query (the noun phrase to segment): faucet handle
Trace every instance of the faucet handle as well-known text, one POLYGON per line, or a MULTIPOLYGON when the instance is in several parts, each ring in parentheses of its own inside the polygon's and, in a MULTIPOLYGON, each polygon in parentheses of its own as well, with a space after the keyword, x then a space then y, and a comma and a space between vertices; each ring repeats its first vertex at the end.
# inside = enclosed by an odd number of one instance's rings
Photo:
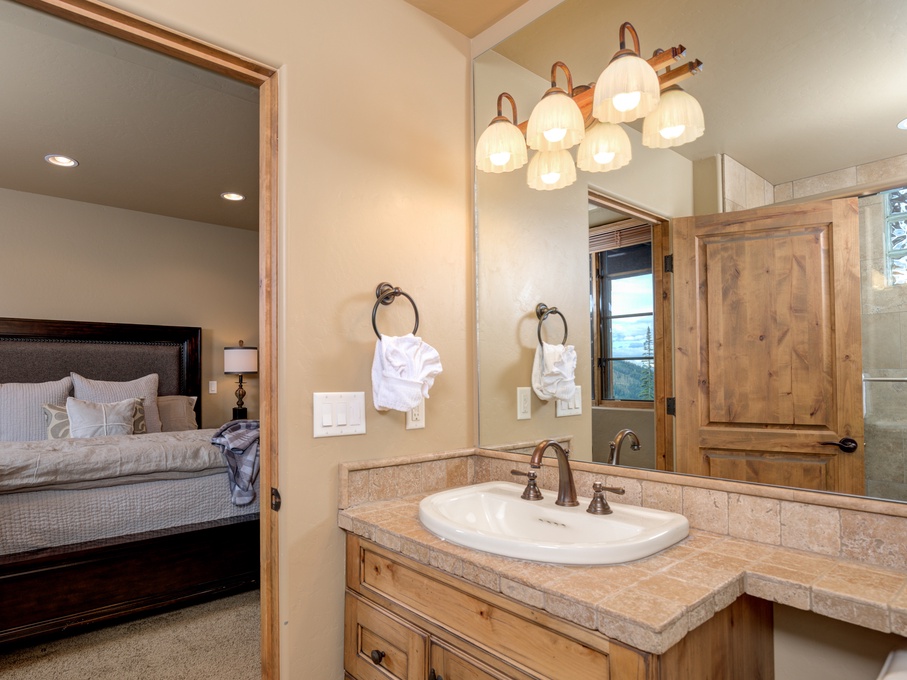
POLYGON ((537 472, 534 470, 529 470, 528 472, 512 469, 510 474, 518 476, 526 476, 528 479, 527 485, 521 496, 522 499, 534 501, 544 499, 537 485, 537 472))
POLYGON ((617 487, 606 487, 600 482, 597 481, 593 483, 593 497, 586 511, 592 514, 602 515, 611 514, 613 511, 604 495, 605 491, 621 495, 625 494, 625 489, 617 487))

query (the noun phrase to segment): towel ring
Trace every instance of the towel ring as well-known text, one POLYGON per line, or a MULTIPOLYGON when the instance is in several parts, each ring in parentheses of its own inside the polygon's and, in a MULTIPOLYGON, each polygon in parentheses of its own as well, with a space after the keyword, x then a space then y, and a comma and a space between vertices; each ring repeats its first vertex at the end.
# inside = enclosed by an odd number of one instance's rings
POLYGON ((419 313, 415 303, 410 296, 399 288, 392 285, 386 282, 381 282, 376 289, 376 296, 377 300, 373 308, 372 315, 372 325, 375 333, 380 340, 382 336, 378 330, 376 322, 376 317, 379 304, 389 305, 393 302, 395 298, 401 295, 408 299, 412 306, 415 314, 415 323, 413 331, 413 336, 417 332, 419 324, 419 313))
POLYGON ((568 331, 566 319, 562 313, 555 307, 548 307, 543 303, 539 303, 536 308, 536 314, 539 319, 538 334, 539 345, 543 344, 541 333, 543 323, 550 314, 556 314, 561 317, 564 325, 564 337, 561 344, 567 345, 568 331))

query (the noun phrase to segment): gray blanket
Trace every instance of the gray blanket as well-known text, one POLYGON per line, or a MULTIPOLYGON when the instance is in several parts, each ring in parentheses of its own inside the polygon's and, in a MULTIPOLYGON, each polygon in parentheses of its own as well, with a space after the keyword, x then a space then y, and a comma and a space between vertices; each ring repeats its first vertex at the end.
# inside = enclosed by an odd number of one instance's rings
POLYGON ((232 501, 234 505, 241 506, 252 502, 256 497, 254 484, 259 472, 259 444, 260 428, 258 420, 233 420, 220 427, 210 441, 221 449, 228 468, 232 501))

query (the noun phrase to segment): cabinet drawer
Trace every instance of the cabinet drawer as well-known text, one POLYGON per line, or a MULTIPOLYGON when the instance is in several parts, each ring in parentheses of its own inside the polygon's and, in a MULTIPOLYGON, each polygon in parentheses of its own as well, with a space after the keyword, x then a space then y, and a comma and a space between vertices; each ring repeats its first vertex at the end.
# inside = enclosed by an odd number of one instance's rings
POLYGON ((430 644, 430 667, 429 680, 433 679, 430 671, 434 671, 436 680, 510 680, 505 676, 500 674, 474 659, 469 658, 461 652, 432 640, 430 644))
POLYGON ((609 655, 590 648, 567 636, 541 626, 504 608, 483 600, 431 577, 421 571, 363 546, 360 591, 370 589, 430 618, 474 644, 504 658, 535 677, 548 678, 574 678, 586 680, 607 680, 609 676, 609 655))
POLYGON ((352 594, 346 593, 344 661, 345 670, 359 680, 420 680, 424 677, 426 636, 403 621, 352 594))

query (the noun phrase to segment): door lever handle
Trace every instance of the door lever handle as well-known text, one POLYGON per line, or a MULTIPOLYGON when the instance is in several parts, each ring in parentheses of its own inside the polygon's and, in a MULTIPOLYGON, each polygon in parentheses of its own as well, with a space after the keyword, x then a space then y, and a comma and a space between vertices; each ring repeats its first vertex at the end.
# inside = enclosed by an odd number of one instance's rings
POLYGON ((852 453, 856 451, 858 447, 857 441, 849 437, 845 437, 837 441, 827 441, 817 442, 821 445, 834 446, 838 446, 843 453, 852 453))

